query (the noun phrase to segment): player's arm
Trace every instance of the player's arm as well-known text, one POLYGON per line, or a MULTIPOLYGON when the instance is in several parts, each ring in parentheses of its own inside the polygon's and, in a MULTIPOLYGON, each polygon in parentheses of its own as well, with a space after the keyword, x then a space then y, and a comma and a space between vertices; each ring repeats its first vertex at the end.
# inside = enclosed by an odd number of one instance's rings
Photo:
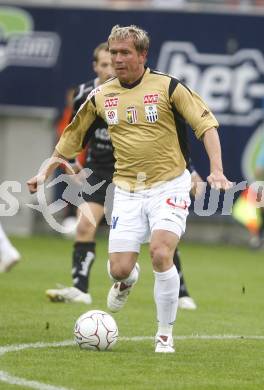
POLYGON ((87 132, 97 118, 96 113, 94 100, 91 99, 86 101, 82 106, 71 123, 66 127, 51 157, 47 162, 44 167, 42 167, 39 173, 27 181, 28 188, 31 193, 35 193, 37 190, 39 185, 46 181, 54 172, 57 167, 64 162, 67 167, 68 160, 75 158, 79 154, 82 149, 83 140, 87 132))
POLYGON ((227 179, 223 173, 222 159, 221 154, 221 147, 217 129, 219 125, 216 119, 206 104, 201 98, 200 96, 180 83, 178 83, 171 97, 173 103, 179 113, 192 128, 197 138, 203 140, 210 163, 210 174, 207 179, 212 188, 221 189, 225 190, 231 187, 233 185, 227 179))
POLYGON ((223 172, 222 160, 221 153, 221 147, 219 138, 218 133, 216 128, 211 128, 206 130, 202 137, 206 151, 208 155, 210 163, 210 174, 207 178, 208 183, 210 184, 212 188, 226 190, 232 187, 232 183, 226 178, 223 172))
POLYGON ((45 167, 42 167, 41 171, 36 175, 27 181, 27 185, 29 190, 32 194, 36 192, 38 188, 38 186, 42 184, 46 181, 48 177, 50 177, 57 167, 64 161, 67 163, 67 161, 63 156, 58 153, 56 149, 55 149, 52 155, 45 165, 45 167))

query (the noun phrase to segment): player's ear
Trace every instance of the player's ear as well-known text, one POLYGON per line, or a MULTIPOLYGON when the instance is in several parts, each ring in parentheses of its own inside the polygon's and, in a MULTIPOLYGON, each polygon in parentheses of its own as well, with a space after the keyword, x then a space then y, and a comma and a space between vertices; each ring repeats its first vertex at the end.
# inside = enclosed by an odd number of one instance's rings
POLYGON ((97 62, 95 61, 93 61, 93 68, 94 72, 97 72, 97 62))
POLYGON ((145 64, 147 60, 147 50, 143 50, 143 51, 139 53, 140 59, 142 61, 139 61, 143 64, 145 64))

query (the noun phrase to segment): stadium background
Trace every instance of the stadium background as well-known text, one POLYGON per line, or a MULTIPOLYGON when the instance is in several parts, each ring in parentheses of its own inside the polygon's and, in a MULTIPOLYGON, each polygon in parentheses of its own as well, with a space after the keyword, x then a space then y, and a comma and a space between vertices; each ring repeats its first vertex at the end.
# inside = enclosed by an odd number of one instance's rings
MULTIPOLYGON (((220 133, 226 175, 235 182, 252 179, 252 169, 263 132, 264 72, 263 41, 262 37, 264 8, 244 1, 223 6, 222 2, 208 3, 137 1, 133 2, 115 1, 88 2, 80 2, 58 1, 53 3, 49 1, 9 1, 0 3, 0 180, 12 180, 21 182, 21 190, 13 195, 19 200, 19 209, 16 215, 3 217, 3 223, 9 232, 19 234, 29 234, 39 229, 41 218, 25 204, 33 202, 26 189, 25 182, 51 153, 55 140, 55 121, 62 109, 67 89, 93 77, 91 62, 93 48, 107 37, 114 24, 138 24, 147 30, 152 38, 148 61, 149 66, 170 73, 184 80, 205 98, 221 123, 220 133)), ((202 146, 190 136, 192 157, 198 171, 205 178, 209 168, 202 146)), ((219 217, 221 207, 213 220, 217 227, 227 221, 230 226, 231 218, 219 217)), ((8 203, 1 194, 1 205, 8 203)), ((199 224, 206 222, 207 218, 199 218, 199 224)), ((204 235, 211 235, 210 226, 204 235)), ((192 220, 196 225, 198 220, 193 216, 192 220)), ((220 228, 218 239, 223 238, 220 228)), ((229 232, 225 230, 225 239, 229 232)))

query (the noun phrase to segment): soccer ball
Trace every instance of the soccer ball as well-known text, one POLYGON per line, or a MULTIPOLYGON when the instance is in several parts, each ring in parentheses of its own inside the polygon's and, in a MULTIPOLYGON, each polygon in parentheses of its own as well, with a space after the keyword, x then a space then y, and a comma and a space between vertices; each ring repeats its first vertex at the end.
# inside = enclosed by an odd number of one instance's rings
POLYGON ((116 342, 118 337, 118 328, 116 323, 113 317, 107 313, 103 311, 99 310, 90 310, 82 315, 78 318, 75 324, 74 331, 75 340, 81 349, 96 350, 101 351, 108 350, 112 348, 116 342))

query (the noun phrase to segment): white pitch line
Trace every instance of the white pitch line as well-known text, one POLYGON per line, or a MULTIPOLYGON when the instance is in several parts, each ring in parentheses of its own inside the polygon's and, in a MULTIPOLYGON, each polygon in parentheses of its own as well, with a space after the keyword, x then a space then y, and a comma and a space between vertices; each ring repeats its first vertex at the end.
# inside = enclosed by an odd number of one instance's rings
POLYGON ((16 352, 21 350, 30 349, 37 349, 42 348, 55 347, 70 346, 75 344, 73 340, 64 340, 66 341, 56 342, 46 343, 40 342, 24 344, 10 345, 4 346, 0 346, 0 357, 5 354, 9 352, 16 352))
MULTIPOLYGON (((66 340, 59 342, 52 342, 48 343, 40 342, 24 344, 8 345, 4 346, 0 346, 0 357, 7 353, 12 352, 16 352, 27 349, 36 349, 53 347, 57 347, 72 346, 76 344, 73 340, 66 340)), ((251 340, 264 340, 264 335, 203 335, 195 334, 193 335, 184 335, 174 336, 174 340, 193 340, 197 339, 206 340, 251 340)), ((123 336, 119 337, 119 341, 131 341, 133 342, 149 340, 153 340, 155 338, 152 336, 140 336, 128 337, 123 336)))
MULTIPOLYGON (((0 381, 10 384, 27 387, 32 389, 41 390, 73 390, 69 388, 60 387, 43 383, 36 381, 30 381, 26 379, 14 376, 9 374, 8 372, 0 371, 0 381)), ((24 344, 13 345, 9 345, 0 347, 0 357, 7 353, 12 352, 16 352, 27 349, 35 349, 53 347, 61 347, 65 346, 74 345, 74 341, 70 340, 60 342, 46 343, 41 342, 24 344)))
POLYGON ((23 378, 17 377, 9 374, 9 373, 2 371, 0 371, 0 381, 10 384, 14 385, 23 386, 31 389, 42 390, 71 390, 71 389, 63 387, 59 387, 35 381, 27 380, 23 378))
MULTIPOLYGON (((38 390, 71 390, 73 389, 46 384, 40 382, 27 380, 27 379, 17 377, 9 374, 8 372, 0 371, 0 381, 15 385, 22 386, 38 390)), ((71 346, 77 344, 72 340, 64 340, 66 341, 48 343, 40 342, 33 343, 12 345, 0 346, 0 357, 8 353, 12 352, 16 352, 28 349, 36 349, 54 347, 58 347, 71 346)), ((181 336, 175 336, 174 339, 177 340, 199 340, 197 339, 206 340, 264 340, 264 335, 183 335, 181 336)), ((137 336, 133 337, 120 337, 119 340, 122 341, 131 341, 135 342, 148 340, 152 340, 155 338, 152 336, 137 336)))

